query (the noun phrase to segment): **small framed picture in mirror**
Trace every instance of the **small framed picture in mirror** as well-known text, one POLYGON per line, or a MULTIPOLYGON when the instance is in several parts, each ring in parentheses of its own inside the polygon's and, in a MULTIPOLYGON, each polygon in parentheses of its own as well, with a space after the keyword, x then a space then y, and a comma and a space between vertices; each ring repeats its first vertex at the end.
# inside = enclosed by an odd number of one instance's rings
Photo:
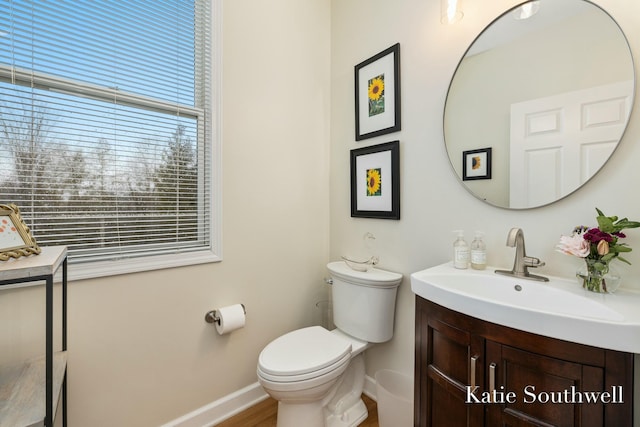
POLYGON ((462 160, 463 164, 463 181, 472 180, 491 179, 491 160, 492 148, 482 148, 473 150, 463 151, 463 156, 462 160))

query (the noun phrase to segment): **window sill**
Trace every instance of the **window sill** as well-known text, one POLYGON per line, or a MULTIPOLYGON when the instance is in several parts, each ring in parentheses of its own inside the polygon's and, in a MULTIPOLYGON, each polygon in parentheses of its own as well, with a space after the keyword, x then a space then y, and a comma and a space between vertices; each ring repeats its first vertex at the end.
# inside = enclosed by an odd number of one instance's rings
MULTIPOLYGON (((170 254, 109 261, 89 262, 77 264, 69 263, 68 268, 68 281, 86 280, 95 278, 142 272, 151 271, 208 263, 218 262, 222 261, 222 257, 215 254, 212 250, 177 254, 170 254)), ((34 281, 30 282, 22 282, 10 285, 3 285, 1 290, 5 290, 30 287, 33 286, 41 286, 45 281, 34 281)), ((61 274, 59 270, 54 279, 54 283, 61 283, 61 274)))
POLYGON ((222 257, 211 251, 201 251, 178 254, 169 254, 139 258, 123 259, 115 261, 100 261, 74 264, 70 262, 68 271, 69 281, 85 280, 95 278, 126 274, 180 267, 221 261, 222 257))

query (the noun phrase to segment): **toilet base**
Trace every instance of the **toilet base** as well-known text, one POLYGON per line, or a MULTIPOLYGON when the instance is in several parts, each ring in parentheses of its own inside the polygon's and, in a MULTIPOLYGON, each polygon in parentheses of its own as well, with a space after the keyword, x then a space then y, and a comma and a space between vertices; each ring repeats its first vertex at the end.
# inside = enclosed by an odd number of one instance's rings
POLYGON ((365 379, 365 368, 363 354, 358 354, 352 358, 351 362, 348 368, 342 376, 338 385, 335 395, 330 397, 325 406, 325 427, 355 427, 368 417, 368 411, 362 399, 362 395, 365 379))
POLYGON ((336 383, 327 391, 324 399, 318 400, 311 399, 309 400, 299 399, 304 396, 299 394, 298 399, 287 399, 283 396, 271 395, 275 398, 280 397, 278 404, 277 427, 340 427, 355 427, 368 417, 368 411, 362 399, 365 374, 364 359, 361 353, 352 358, 348 366, 336 383))
POLYGON ((367 408, 362 399, 359 399, 349 408, 340 414, 326 414, 326 409, 320 402, 298 403, 278 403, 277 427, 283 427, 300 426, 303 420, 305 427, 355 427, 362 423, 368 416, 367 408))
POLYGON ((368 416, 367 408, 362 399, 359 399, 354 405, 339 416, 334 413, 325 418, 325 427, 353 427, 357 426, 365 420, 368 416))
POLYGON ((325 427, 325 421, 324 410, 321 401, 314 401, 316 402, 300 403, 288 403, 278 402, 277 423, 277 427, 290 427, 303 425, 306 427, 325 427))

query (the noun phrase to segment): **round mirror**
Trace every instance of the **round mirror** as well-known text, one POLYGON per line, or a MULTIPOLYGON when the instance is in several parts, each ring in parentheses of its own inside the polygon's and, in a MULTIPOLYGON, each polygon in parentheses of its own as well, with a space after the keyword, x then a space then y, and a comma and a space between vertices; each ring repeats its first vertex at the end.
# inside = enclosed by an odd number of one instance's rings
POLYGON ((502 14, 480 34, 468 49, 457 67, 448 91, 444 113, 444 135, 446 147, 452 166, 465 187, 477 197, 495 206, 517 209, 524 209, 546 205, 567 196, 589 180, 606 162, 615 149, 626 128, 633 102, 635 78, 633 62, 628 42, 616 22, 603 9, 585 0, 539 0, 525 3, 502 14))

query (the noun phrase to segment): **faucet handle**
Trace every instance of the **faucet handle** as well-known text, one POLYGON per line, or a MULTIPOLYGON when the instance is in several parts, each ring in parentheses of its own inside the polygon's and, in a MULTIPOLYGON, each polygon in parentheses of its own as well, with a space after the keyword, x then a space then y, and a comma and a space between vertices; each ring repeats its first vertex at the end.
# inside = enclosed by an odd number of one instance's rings
POLYGON ((525 266, 530 267, 540 267, 545 265, 545 262, 542 261, 538 258, 528 256, 524 256, 523 259, 525 266))

